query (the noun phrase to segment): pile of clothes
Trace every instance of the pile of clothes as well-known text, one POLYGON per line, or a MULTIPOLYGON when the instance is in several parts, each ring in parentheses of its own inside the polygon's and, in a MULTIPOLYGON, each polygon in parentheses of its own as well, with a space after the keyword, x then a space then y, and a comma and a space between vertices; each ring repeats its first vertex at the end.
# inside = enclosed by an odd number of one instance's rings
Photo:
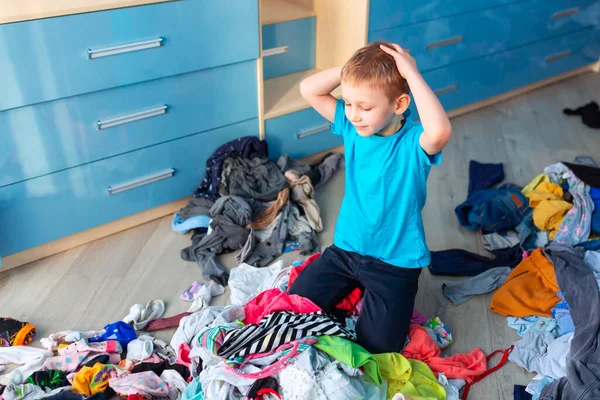
POLYGON ((563 162, 549 166, 523 188, 505 182, 502 165, 470 162, 468 199, 455 209, 459 223, 467 229, 481 231, 483 244, 496 258, 490 258, 459 249, 433 252, 430 272, 440 275, 469 276, 466 280, 442 284, 442 293, 457 306, 476 295, 493 292, 489 310, 507 316, 507 322, 522 338, 509 348, 508 360, 538 375, 527 387, 515 386, 514 399, 600 399, 600 354, 597 350, 600 337, 600 313, 596 307, 600 298, 600 185, 600 168, 590 156, 579 156, 573 163, 563 162))
MULTIPOLYGON (((286 292, 292 283, 319 254, 285 267, 282 260, 262 269, 244 263, 232 270, 229 283, 233 305, 224 307, 207 305, 204 299, 196 305, 200 310, 163 318, 164 303, 157 299, 144 306, 135 304, 126 317, 98 331, 66 331, 55 333, 41 340, 42 348, 12 345, 0 348, 0 364, 22 364, 7 374, 0 374, 0 399, 5 400, 42 398, 56 400, 108 399, 117 395, 127 399, 160 398, 192 400, 205 399, 391 399, 399 393, 412 400, 458 400, 460 388, 473 383, 488 370, 486 356, 479 348, 465 354, 441 356, 441 350, 452 343, 451 331, 437 318, 428 318, 414 309, 406 347, 399 353, 371 354, 355 342, 355 325, 361 309, 360 293, 350 295, 339 304, 335 313, 327 314, 308 299, 286 292), (153 337, 150 332, 177 327, 169 343, 153 337)), ((182 300, 195 302, 217 284, 213 281, 204 284, 194 283, 179 296, 182 300)), ((32 325, 11 320, 11 337, 22 336, 21 330, 32 325)), ((30 340, 35 333, 28 329, 30 340)))
POLYGON ((193 231, 192 244, 180 252, 183 260, 197 262, 202 268, 204 278, 213 280, 223 286, 227 284, 228 274, 216 259, 216 255, 227 252, 240 250, 236 258, 240 263, 244 262, 261 267, 268 265, 285 251, 299 250, 302 255, 310 255, 319 250, 319 242, 316 234, 323 229, 319 207, 314 198, 314 190, 329 180, 335 172, 344 166, 343 155, 338 153, 327 154, 316 166, 291 159, 285 154, 276 163, 269 160, 267 143, 255 137, 242 137, 220 146, 207 161, 205 178, 195 192, 188 205, 173 216, 173 230, 182 233, 193 231))

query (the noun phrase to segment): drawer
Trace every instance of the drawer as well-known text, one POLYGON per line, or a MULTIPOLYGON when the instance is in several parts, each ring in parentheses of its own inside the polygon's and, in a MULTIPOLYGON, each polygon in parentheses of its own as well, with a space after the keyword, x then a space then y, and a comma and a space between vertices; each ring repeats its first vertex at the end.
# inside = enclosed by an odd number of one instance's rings
POLYGON ((68 98, 0 112, 0 187, 5 185, 94 161, 184 136, 258 117, 256 65, 255 60, 225 66, 68 98))
POLYGON ((426 21, 476 10, 487 8, 520 1, 518 0, 481 0, 477 1, 467 0, 430 0, 423 2, 417 2, 409 0, 370 0, 369 17, 369 31, 377 31, 403 25, 426 21))
POLYGON ((265 138, 268 144, 270 157, 276 159, 283 154, 287 154, 293 158, 300 158, 336 147, 343 144, 343 137, 333 134, 330 129, 330 123, 313 109, 311 108, 289 114, 279 117, 271 119, 265 121, 265 138))
POLYGON ((219 145, 244 135, 257 135, 258 119, 248 121, 139 150, 104 160, 0 188, 0 254, 5 256, 154 207, 191 195, 204 177, 206 160, 219 145))
POLYGON ((258 58, 258 0, 224 0, 216 2, 208 0, 183 0, 174 2, 0 25, 0 111, 8 109, 134 83, 258 58))
POLYGON ((398 43, 406 48, 410 49, 416 60, 420 70, 425 71, 508 49, 547 38, 587 29, 600 19, 600 11, 596 0, 535 0, 527 2, 512 4, 492 9, 479 11, 417 24, 369 33, 369 41, 383 40, 398 43))
MULTIPOLYGON (((430 86, 437 94, 446 111, 488 98, 592 63, 597 61, 600 56, 600 29, 592 29, 536 43, 509 51, 453 65, 433 71, 424 73, 423 76, 430 86)), ((414 101, 411 105, 412 112, 416 112, 414 101)))
POLYGON ((315 32, 315 18, 311 17, 292 21, 274 24, 266 25, 262 27, 262 45, 263 67, 264 79, 266 79, 314 68, 315 66, 315 45, 316 41, 315 32))

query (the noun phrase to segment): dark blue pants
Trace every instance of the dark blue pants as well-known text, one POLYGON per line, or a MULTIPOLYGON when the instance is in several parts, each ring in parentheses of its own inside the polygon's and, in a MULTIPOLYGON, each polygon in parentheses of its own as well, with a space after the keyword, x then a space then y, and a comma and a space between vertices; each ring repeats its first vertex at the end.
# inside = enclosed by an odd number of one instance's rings
POLYGON ((418 287, 418 280, 422 268, 402 268, 393 266, 369 256, 362 256, 356 253, 345 251, 333 245, 324 251, 322 255, 305 269, 294 282, 290 290, 290 294, 296 294, 310 299, 328 313, 355 288, 360 288, 364 293, 362 309, 356 326, 357 342, 372 353, 399 352, 404 346, 408 331, 418 287))

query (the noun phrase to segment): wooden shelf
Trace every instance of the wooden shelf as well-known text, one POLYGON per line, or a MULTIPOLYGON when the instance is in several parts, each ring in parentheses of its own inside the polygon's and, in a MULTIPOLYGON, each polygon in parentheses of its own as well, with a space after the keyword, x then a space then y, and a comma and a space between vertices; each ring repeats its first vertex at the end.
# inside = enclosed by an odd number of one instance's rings
POLYGON ((0 0, 0 24, 52 17, 111 9, 135 6, 168 1, 173 0, 88 0, 84 1, 78 0, 0 0))
MULTIPOLYGON (((313 69, 291 74, 269 79, 264 81, 264 107, 265 113, 264 120, 273 118, 310 107, 307 101, 301 96, 299 86, 301 81, 305 78, 319 71, 318 69, 313 69)), ((332 93, 336 97, 341 97, 341 91, 339 87, 332 93)))
POLYGON ((266 25, 300 19, 304 18, 313 17, 316 15, 313 10, 291 1, 281 0, 260 0, 261 14, 261 21, 262 25, 266 25))

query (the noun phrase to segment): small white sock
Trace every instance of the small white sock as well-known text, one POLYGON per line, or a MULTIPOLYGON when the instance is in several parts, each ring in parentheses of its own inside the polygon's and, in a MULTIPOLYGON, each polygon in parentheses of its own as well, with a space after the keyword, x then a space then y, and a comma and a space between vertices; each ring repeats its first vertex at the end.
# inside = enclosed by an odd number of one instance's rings
POLYGON ((216 282, 211 280, 200 288, 197 293, 192 304, 188 310, 188 312, 194 312, 199 311, 207 307, 213 297, 223 294, 225 292, 225 288, 221 285, 216 282))

